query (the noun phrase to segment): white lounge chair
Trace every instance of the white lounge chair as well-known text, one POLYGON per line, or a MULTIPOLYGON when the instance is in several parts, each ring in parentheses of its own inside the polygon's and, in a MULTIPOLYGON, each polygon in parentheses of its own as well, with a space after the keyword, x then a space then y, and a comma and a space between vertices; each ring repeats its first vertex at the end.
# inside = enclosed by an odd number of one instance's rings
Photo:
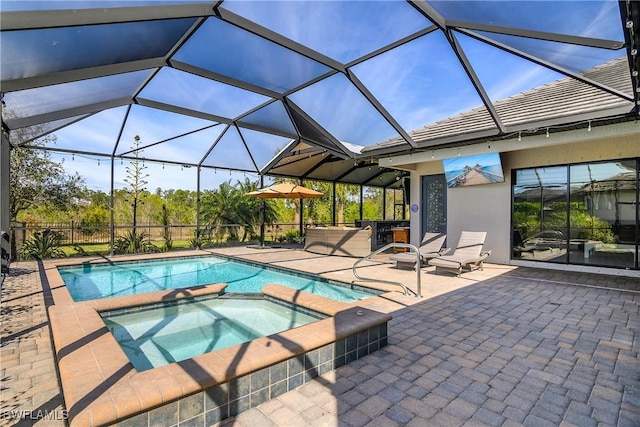
POLYGON ((483 269, 483 261, 490 255, 491 251, 483 250, 483 247, 486 236, 486 232, 478 232, 462 231, 458 244, 453 253, 430 259, 427 263, 436 267, 436 275, 439 269, 452 270, 456 272, 457 276, 461 275, 464 269, 471 271, 475 269, 483 269))
MULTIPOLYGON (((443 249, 442 247, 446 238, 446 234, 438 233, 431 233, 427 232, 423 237, 419 250, 421 266, 426 264, 428 260, 446 253, 447 249, 443 249)), ((407 267, 414 268, 417 261, 417 257, 415 252, 403 252, 391 256, 390 259, 396 261, 396 268, 403 267, 407 267)))

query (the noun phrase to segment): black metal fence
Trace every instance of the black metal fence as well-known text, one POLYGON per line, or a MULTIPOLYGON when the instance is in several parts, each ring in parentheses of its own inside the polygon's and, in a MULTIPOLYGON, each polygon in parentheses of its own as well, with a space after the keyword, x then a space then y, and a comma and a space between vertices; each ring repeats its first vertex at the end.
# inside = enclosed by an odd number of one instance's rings
MULTIPOLYGON (((61 237, 61 244, 66 245, 99 244, 110 244, 110 239, 111 229, 109 226, 97 227, 85 227, 72 221, 68 223, 41 223, 37 224, 17 223, 12 224, 11 230, 15 232, 15 240, 17 246, 33 236, 36 232, 41 232, 47 229, 57 232, 61 237)), ((196 225, 187 224, 171 225, 167 227, 163 225, 148 224, 146 225, 138 225, 136 228, 137 232, 145 232, 151 241, 160 241, 164 239, 165 227, 173 240, 188 240, 195 237, 196 225)), ((133 229, 131 225, 116 225, 114 229, 115 238, 123 236, 133 229)))
MULTIPOLYGON (((13 259, 17 259, 25 242, 33 238, 34 234, 48 229, 56 232, 60 237, 59 244, 73 246, 111 244, 111 227, 107 226, 97 227, 85 227, 71 220, 71 222, 49 223, 12 223, 10 229, 12 244, 11 250, 13 259)), ((149 241, 160 246, 164 246, 165 236, 169 236, 173 242, 182 241, 181 247, 190 246, 195 247, 197 225, 191 224, 172 224, 168 226, 157 224, 140 224, 136 226, 136 233, 145 233, 149 241)), ((200 241, 205 244, 212 243, 224 243, 230 240, 234 234, 239 240, 245 236, 260 236, 260 226, 253 227, 250 231, 244 224, 212 224, 200 226, 200 241)), ((279 242, 286 241, 299 230, 299 224, 281 223, 270 225, 265 225, 265 240, 271 242, 279 242)), ((114 230, 114 239, 127 236, 133 229, 132 225, 115 225, 114 230)))

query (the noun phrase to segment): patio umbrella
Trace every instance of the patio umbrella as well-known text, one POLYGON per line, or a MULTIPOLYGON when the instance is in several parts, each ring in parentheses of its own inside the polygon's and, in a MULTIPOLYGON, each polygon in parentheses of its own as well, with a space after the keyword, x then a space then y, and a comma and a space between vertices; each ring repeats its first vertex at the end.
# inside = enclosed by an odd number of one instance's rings
MULTIPOLYGON (((263 199, 289 198, 292 199, 315 198, 319 198, 323 196, 323 193, 292 183, 280 183, 247 193, 247 195, 263 199)), ((261 228, 261 242, 260 246, 251 246, 256 247, 264 248, 264 204, 261 208, 262 221, 261 228)))
POLYGON ((323 196, 323 193, 292 183, 280 183, 254 191, 247 193, 247 195, 263 199, 276 198, 295 198, 299 199, 306 198, 319 198, 323 196))

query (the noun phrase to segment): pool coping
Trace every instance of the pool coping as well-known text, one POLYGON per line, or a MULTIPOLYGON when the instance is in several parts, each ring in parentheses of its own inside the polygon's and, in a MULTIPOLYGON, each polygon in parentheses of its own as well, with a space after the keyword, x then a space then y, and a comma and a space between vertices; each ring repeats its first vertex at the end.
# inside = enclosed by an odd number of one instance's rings
POLYGON ((322 347, 389 321, 392 316, 351 303, 346 303, 275 284, 264 286, 262 294, 331 316, 303 326, 179 362, 140 372, 135 369, 101 318, 99 312, 135 306, 224 293, 225 284, 202 285, 186 288, 78 302, 73 301, 57 271, 57 262, 47 262, 44 267, 54 301, 49 310, 51 328, 65 402, 70 426, 101 425, 116 423, 202 391, 322 347))

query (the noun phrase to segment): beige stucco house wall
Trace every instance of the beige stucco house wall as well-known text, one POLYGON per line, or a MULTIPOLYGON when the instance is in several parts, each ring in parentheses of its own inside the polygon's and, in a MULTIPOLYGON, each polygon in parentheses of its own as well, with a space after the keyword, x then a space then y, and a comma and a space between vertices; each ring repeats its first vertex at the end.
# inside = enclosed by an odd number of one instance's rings
POLYGON ((421 238, 421 184, 423 176, 443 173, 441 160, 447 158, 491 152, 501 152, 505 183, 452 188, 447 189, 447 224, 448 246, 455 246, 462 230, 487 232, 486 248, 493 250, 488 262, 507 264, 515 264, 523 261, 510 261, 511 225, 510 221, 511 199, 511 170, 516 169, 640 157, 640 122, 629 122, 594 128, 590 131, 579 129, 566 132, 550 133, 549 137, 542 135, 508 139, 458 148, 437 150, 381 159, 380 163, 411 171, 411 199, 413 204, 418 204, 419 211, 411 214, 411 244, 418 245, 421 238))

